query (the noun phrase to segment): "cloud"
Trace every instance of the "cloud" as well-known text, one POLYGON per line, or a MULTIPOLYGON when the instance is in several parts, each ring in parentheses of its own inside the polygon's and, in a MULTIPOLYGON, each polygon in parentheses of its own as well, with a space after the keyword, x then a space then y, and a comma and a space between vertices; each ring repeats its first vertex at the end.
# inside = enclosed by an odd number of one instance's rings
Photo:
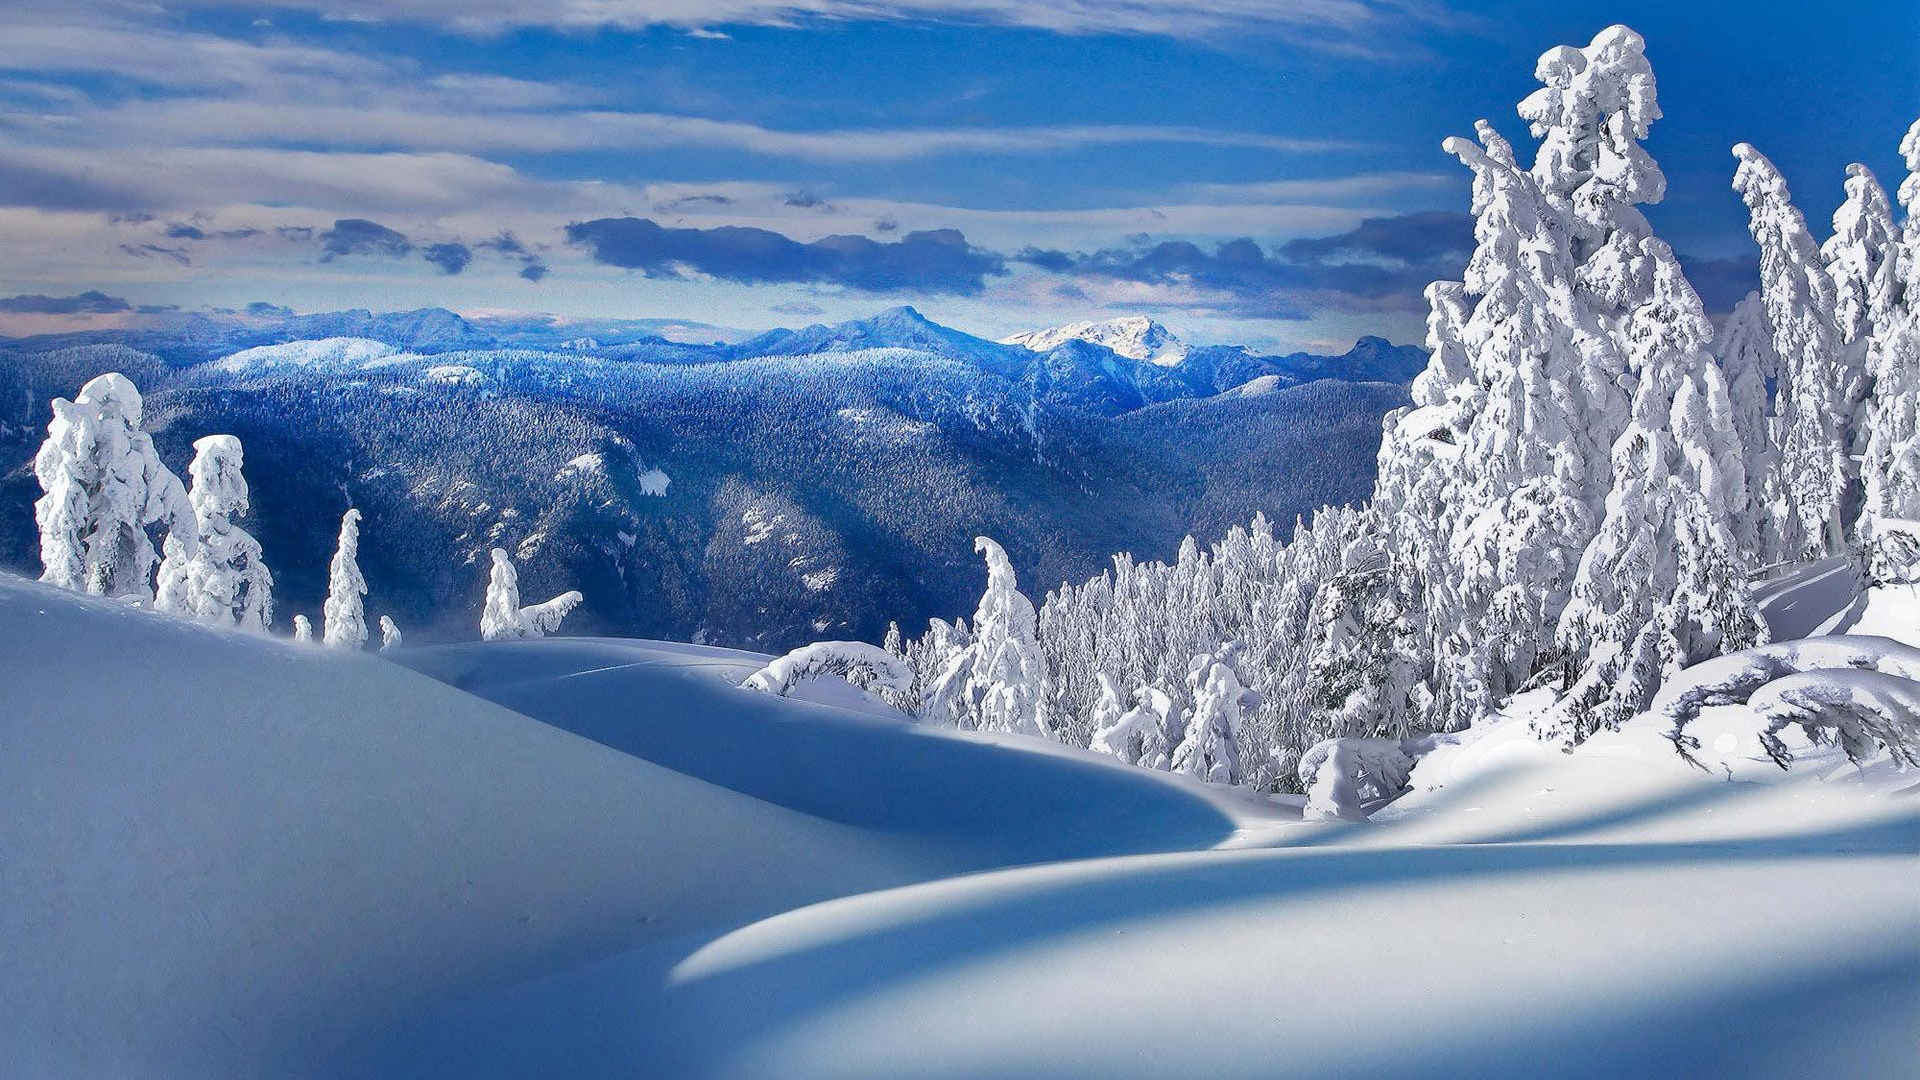
POLYGON ((263 301, 256 301, 248 303, 244 310, 246 315, 258 317, 292 317, 295 313, 292 308, 263 301))
POLYGON ((166 237, 174 239, 185 239, 197 241, 206 239, 207 235, 205 231, 196 226, 186 223, 175 222, 169 225, 165 233, 166 237))
POLYGON ((770 230, 732 226, 704 229, 662 227, 648 218, 603 218, 568 225, 568 241, 587 247, 598 262, 641 271, 650 277, 690 277, 703 275, 741 283, 830 283, 870 292, 913 291, 970 295, 983 291, 986 277, 1007 272, 1003 256, 972 247, 958 230, 944 229, 909 233, 896 242, 879 242, 863 236, 835 235, 805 244, 770 230))
POLYGON ((403 257, 412 251, 412 245, 405 235, 367 219, 352 218, 336 220, 332 228, 319 234, 323 251, 322 262, 345 255, 362 254, 389 257, 403 257))
POLYGON ((1319 263, 1344 257, 1391 259, 1407 264, 1426 265, 1445 259, 1463 264, 1474 248, 1472 217, 1451 211, 1430 211, 1390 217, 1366 218, 1352 230, 1331 236, 1293 239, 1280 247, 1279 255, 1297 261, 1319 263))
POLYGON ((136 307, 134 311, 138 314, 152 315, 173 313, 180 311, 180 306, 175 304, 144 304, 136 307))
POLYGON ((124 299, 92 290, 70 296, 60 297, 32 294, 0 298, 0 312, 15 314, 80 315, 85 314, 113 314, 131 311, 131 305, 124 299))
MULTIPOLYGON (((510 0, 282 0, 282 5, 342 18, 381 21, 431 21, 469 32, 494 32, 513 27, 673 27, 701 39, 721 34, 717 27, 740 25, 795 27, 856 20, 927 21, 1019 27, 1069 35, 1118 34, 1224 41, 1251 35, 1281 39, 1310 50, 1390 56, 1387 41, 1403 41, 1423 28, 1465 28, 1474 24, 1433 0, 1103 0, 685 0, 564 0, 535 6, 510 0)), ((223 0, 189 0, 181 6, 218 7, 223 0)))
POLYGON ((463 271, 472 259, 472 252, 466 245, 455 242, 449 242, 429 245, 423 249, 423 257, 447 275, 456 275, 463 271))
POLYGON ((518 273, 520 277, 530 282, 539 282, 550 272, 547 264, 535 257, 529 256, 518 273))
POLYGON ((184 248, 171 248, 149 243, 133 244, 124 243, 119 245, 119 249, 126 254, 139 258, 165 258, 184 266, 192 263, 184 248))
POLYGON ((1405 311, 1418 309, 1426 282, 1458 274, 1472 248, 1471 219, 1454 213, 1424 212, 1391 217, 1368 218, 1346 232, 1320 237, 1295 239, 1268 250, 1251 238, 1241 237, 1206 248, 1188 241, 1135 237, 1132 246, 1084 253, 1029 247, 1012 258, 1059 276, 1186 290, 1192 301, 1240 317, 1302 319, 1318 311, 1405 311))
POLYGON ((834 208, 833 204, 813 193, 803 190, 787 193, 782 200, 785 206, 802 209, 818 209, 824 212, 831 212, 834 208))
POLYGON ((805 301, 790 301, 772 305, 770 309, 774 312, 806 318, 816 317, 824 314, 826 309, 816 304, 805 301))

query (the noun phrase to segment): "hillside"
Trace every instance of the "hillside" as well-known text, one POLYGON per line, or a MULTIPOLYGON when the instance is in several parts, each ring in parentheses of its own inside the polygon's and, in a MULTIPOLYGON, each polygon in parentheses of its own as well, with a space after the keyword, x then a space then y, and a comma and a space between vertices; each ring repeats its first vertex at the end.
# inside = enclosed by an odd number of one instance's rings
MULTIPOLYGON (((760 658, 689 645, 582 639, 437 647, 398 654, 404 665, 222 632, 0 575, 0 630, 10 705, 0 778, 11 889, 0 912, 0 1035, 17 1067, 37 1075, 529 1076, 792 1076, 939 1075, 1264 1076, 1278 1059, 1316 1074, 1507 1075, 1902 1075, 1920 1010, 1920 913, 1911 902, 1920 838, 1909 773, 1800 741, 1789 773, 1720 738, 1752 727, 1736 706, 1701 720, 1714 768, 1687 767, 1649 721, 1563 754, 1526 733, 1525 700, 1421 761, 1410 793, 1368 825, 1300 822, 1295 806, 1027 739, 920 729, 843 694, 840 706, 776 699, 732 686, 760 658)), ((1875 592, 1856 605, 1872 628, 1920 639, 1911 615, 1875 592)))
MULTIPOLYGON (((1263 376, 1274 393, 1202 396, 1179 372, 1074 341, 1043 355, 966 336, 900 308, 855 325, 780 332, 738 346, 649 345, 651 360, 622 345, 599 349, 444 349, 463 337, 437 315, 386 319, 384 338, 340 337, 256 345, 201 362, 105 344, 0 350, 0 496, 24 511, 0 516, 0 566, 37 571, 30 458, 44 433, 46 403, 105 369, 127 372, 148 396, 148 422, 164 458, 180 471, 200 435, 234 433, 245 444, 257 535, 275 574, 280 623, 318 608, 337 517, 350 503, 364 510, 371 611, 392 615, 415 641, 472 637, 489 547, 513 549, 531 592, 579 588, 588 598, 578 628, 780 650, 824 635, 878 640, 892 618, 911 628, 970 610, 978 590, 972 536, 1000 536, 1037 588, 1086 578, 1118 550, 1166 557, 1189 530, 1212 536, 1260 511, 1284 524, 1322 504, 1360 500, 1371 487, 1380 416, 1405 400, 1400 386, 1335 380, 1296 386, 1289 376, 1263 376)), ((351 328, 368 321, 347 312, 326 327, 351 328)))

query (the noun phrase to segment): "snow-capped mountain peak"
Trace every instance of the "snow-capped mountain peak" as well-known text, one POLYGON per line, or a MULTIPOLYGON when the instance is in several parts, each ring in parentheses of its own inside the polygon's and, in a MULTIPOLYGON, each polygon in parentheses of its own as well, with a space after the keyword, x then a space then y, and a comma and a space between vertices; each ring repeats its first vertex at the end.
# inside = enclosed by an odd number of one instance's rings
POLYGON ((1118 355, 1167 367, 1178 366, 1188 356, 1188 346, 1161 324, 1147 316, 1132 316, 1097 322, 1084 322, 1024 332, 1001 340, 1002 344, 1017 345, 1039 352, 1047 352, 1071 340, 1079 340, 1106 347, 1118 355))

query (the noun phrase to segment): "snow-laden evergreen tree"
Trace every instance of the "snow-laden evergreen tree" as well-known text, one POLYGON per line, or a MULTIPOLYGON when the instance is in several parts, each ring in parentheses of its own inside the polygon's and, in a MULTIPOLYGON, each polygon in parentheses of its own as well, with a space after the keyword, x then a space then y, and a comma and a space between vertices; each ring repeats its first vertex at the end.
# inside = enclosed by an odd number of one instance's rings
POLYGON ((141 429, 143 400, 131 381, 116 372, 89 380, 73 401, 55 398, 47 438, 35 457, 34 470, 44 495, 35 504, 45 582, 65 588, 108 596, 152 601, 156 554, 148 528, 159 525, 175 538, 184 558, 197 548, 195 514, 182 483, 162 463, 148 434, 141 429))
POLYGON ((975 539, 975 550, 985 558, 989 580, 972 622, 974 640, 969 649, 967 681, 961 700, 967 712, 966 726, 977 730, 1051 735, 1051 728, 1044 714, 1045 661, 1037 640, 1037 613, 1031 602, 1019 591, 1016 574, 1002 546, 984 535, 975 539))
MULTIPOLYGON (((1716 595, 1679 597, 1682 563, 1730 559, 1734 541, 1727 508, 1745 501, 1744 472, 1734 465, 1741 457, 1720 371, 1705 352, 1713 331, 1700 302, 1666 244, 1650 237, 1642 243, 1652 265, 1650 296, 1629 317, 1625 329, 1635 390, 1629 424, 1615 444, 1612 488, 1599 532, 1583 554, 1571 598, 1557 625, 1558 645, 1575 677, 1563 698, 1536 723, 1545 736, 1575 743, 1602 727, 1614 727, 1647 706, 1668 663, 1699 660, 1692 649, 1712 647, 1706 642, 1682 641, 1658 656, 1644 651, 1658 639, 1641 640, 1666 604, 1677 601, 1719 610, 1737 606, 1733 599, 1716 595), (1682 528, 1683 503, 1704 511, 1691 528, 1682 528), (1705 544, 1719 555, 1684 551, 1692 543, 1705 544)), ((1700 588, 1731 591, 1744 599, 1744 581, 1729 576, 1697 583, 1700 588)))
POLYGON ((295 614, 292 621, 293 629, 293 640, 297 643, 311 643, 313 639, 312 625, 308 617, 303 614, 295 614))
POLYGON ((209 623, 262 632, 271 621, 273 577, 264 563, 260 544, 232 519, 249 511, 251 495, 242 471, 244 453, 239 439, 231 435, 210 435, 194 442, 195 456, 188 469, 191 482, 188 498, 195 515, 197 543, 191 551, 176 536, 168 536, 158 574, 155 608, 209 623))
POLYGON ((322 634, 323 645, 334 648, 359 649, 365 645, 368 636, 362 600, 368 589, 357 563, 360 511, 350 507, 342 516, 337 545, 329 570, 329 591, 323 607, 322 634))
MULTIPOLYGON (((1177 707, 1171 695, 1156 687, 1145 686, 1136 689, 1132 707, 1114 716, 1094 734, 1090 747, 1093 751, 1109 754, 1141 767, 1166 771, 1172 767, 1168 729, 1178 721, 1177 707)), ((1112 689, 1111 680, 1102 675, 1103 703, 1107 700, 1103 693, 1112 689)), ((1102 707, 1100 715, 1105 716, 1108 710, 1102 707)))
POLYGON ((1603 29, 1585 48, 1557 47, 1541 55, 1534 76, 1544 85, 1519 104, 1518 111, 1540 143, 1531 173, 1545 199, 1566 225, 1569 253, 1575 265, 1578 283, 1590 304, 1603 316, 1623 317, 1646 299, 1650 270, 1640 244, 1652 231, 1637 206, 1662 201, 1667 183, 1661 170, 1641 144, 1660 115, 1653 72, 1644 54, 1644 38, 1623 25, 1603 29))
POLYGON ((1920 520, 1920 121, 1914 122, 1900 145, 1908 172, 1897 192, 1905 217, 1901 241, 1894 251, 1894 269, 1883 315, 1870 340, 1867 362, 1873 386, 1862 467, 1867 532, 1877 539, 1876 521, 1884 519, 1920 520))
POLYGON ((1313 635, 1309 648, 1309 700, 1315 710, 1320 737, 1389 735, 1403 738, 1423 711, 1421 645, 1405 612, 1378 523, 1372 514, 1361 514, 1355 521, 1342 551, 1338 572, 1322 586, 1313 615, 1313 635))
POLYGON ((1778 448, 1770 490, 1775 494, 1781 553, 1792 558, 1809 558, 1844 553, 1851 512, 1860 502, 1858 475, 1850 455, 1854 439, 1855 410, 1864 386, 1864 370, 1850 366, 1836 326, 1834 289, 1800 211, 1793 204, 1785 180, 1769 160, 1747 143, 1733 148, 1739 164, 1732 184, 1749 208, 1750 230, 1760 249, 1762 293, 1780 367, 1776 398, 1778 448))
POLYGON ((1737 549, 1750 564, 1780 562, 1782 554, 1774 548, 1779 536, 1772 523, 1777 498, 1770 492, 1776 454, 1768 380, 1778 376, 1779 363, 1760 293, 1753 291, 1737 303, 1714 341, 1726 383, 1733 426, 1741 448, 1747 500, 1743 505, 1730 507, 1737 549))
POLYGON ((521 606, 517 571, 506 551, 495 547, 491 552, 491 571, 481 619, 482 640, 507 640, 543 637, 558 629, 564 618, 583 602, 584 596, 578 591, 564 592, 541 604, 521 606))
MULTIPOLYGON (((1868 454, 1876 422, 1873 414, 1885 399, 1874 393, 1875 370, 1885 351, 1874 346, 1889 339, 1902 297, 1898 275, 1900 239, 1891 206, 1877 178, 1863 165, 1847 166, 1846 197, 1832 217, 1833 232, 1820 251, 1834 289, 1834 314, 1844 370, 1859 373, 1856 401, 1850 402, 1854 423, 1849 453, 1868 454)), ((1879 471, 1863 460, 1861 467, 1862 493, 1856 534, 1863 536, 1870 532, 1867 475, 1879 471)))
POLYGON ((1611 426, 1615 402, 1587 396, 1598 383, 1614 386, 1615 347, 1577 295, 1558 213, 1545 201, 1532 177, 1514 166, 1510 147, 1482 123, 1483 148, 1456 137, 1443 146, 1476 173, 1476 248, 1467 269, 1466 288, 1479 299, 1462 335, 1477 380, 1486 388, 1486 403, 1466 432, 1454 497, 1464 500, 1463 517, 1450 542, 1451 574, 1460 592, 1457 647, 1436 656, 1437 699, 1455 724, 1484 713, 1530 677, 1543 660, 1597 515, 1587 505, 1593 430, 1611 426))
POLYGON ((1171 770, 1220 783, 1236 783, 1243 779, 1241 733, 1245 714, 1259 704, 1258 695, 1244 686, 1236 665, 1241 647, 1238 642, 1229 642, 1210 654, 1192 657, 1186 681, 1192 703, 1184 735, 1172 754, 1171 770))
POLYGON ((382 639, 379 651, 385 652, 400 646, 403 641, 403 634, 391 616, 383 614, 379 620, 379 625, 382 639))

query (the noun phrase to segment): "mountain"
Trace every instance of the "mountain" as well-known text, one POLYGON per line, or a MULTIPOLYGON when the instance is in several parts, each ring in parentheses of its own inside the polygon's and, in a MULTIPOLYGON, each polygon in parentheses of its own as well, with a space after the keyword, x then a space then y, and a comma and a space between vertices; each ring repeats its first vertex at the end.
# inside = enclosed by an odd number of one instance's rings
POLYGON ((1109 349, 1118 355, 1133 360, 1146 361, 1161 367, 1177 367, 1188 357, 1188 346, 1155 320, 1141 315, 1097 322, 1084 322, 1020 333, 1000 340, 1002 344, 1021 346, 1036 352, 1047 353, 1068 341, 1083 341, 1109 349))
MULTIPOLYGON (((38 572, 31 459, 46 430, 48 403, 104 370, 123 370, 146 392, 147 423, 166 462, 181 475, 200 435, 229 432, 243 440, 254 510, 246 525, 261 541, 276 579, 277 625, 319 608, 339 514, 351 504, 366 515, 361 549, 371 615, 392 614, 413 642, 473 637, 491 546, 514 551, 528 596, 581 588, 589 600, 568 627, 778 650, 823 637, 878 639, 893 618, 910 630, 973 610, 982 575, 971 538, 990 534, 1005 543, 1031 593, 1094 573, 1118 550, 1165 559, 1190 530, 1207 540, 1259 510, 1278 522, 1369 493, 1382 414, 1406 402, 1404 385, 1329 378, 1302 385, 1281 359, 1220 347, 1193 347, 1183 365, 1167 369, 1076 338, 1042 354, 965 335, 902 307, 856 322, 762 335, 749 344, 692 346, 655 339, 605 347, 436 349, 467 332, 437 315, 311 321, 313 330, 364 328, 384 336, 255 342, 206 359, 206 340, 150 351, 124 343, 0 342, 0 509, 0 566, 38 572)), ((1363 358, 1313 358, 1291 370, 1376 370, 1363 358)))
POLYGON ((911 306, 899 306, 865 319, 830 325, 812 325, 800 330, 777 329, 731 346, 727 351, 731 357, 797 356, 880 348, 907 349, 965 362, 1000 375, 1017 375, 1031 359, 1025 350, 1004 346, 932 322, 911 306))

